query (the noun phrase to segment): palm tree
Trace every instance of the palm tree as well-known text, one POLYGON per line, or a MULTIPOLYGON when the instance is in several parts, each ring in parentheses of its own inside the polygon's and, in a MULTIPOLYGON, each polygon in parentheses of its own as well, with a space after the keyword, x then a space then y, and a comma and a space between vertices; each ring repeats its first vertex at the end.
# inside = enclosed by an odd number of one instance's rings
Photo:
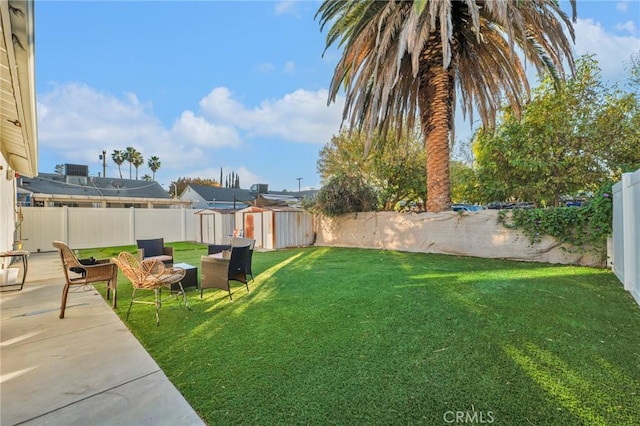
MULTIPOLYGON (((327 37, 327 49, 336 42, 344 51, 336 67, 329 91, 329 102, 334 102, 341 86, 347 91, 342 121, 348 121, 352 129, 364 130, 367 134, 367 152, 374 130, 379 127, 384 137, 392 127, 400 135, 403 125, 413 128, 417 114, 424 138, 427 160, 427 210, 437 212, 450 208, 449 149, 452 141, 456 93, 460 95, 463 113, 472 115, 475 106, 485 127, 495 123, 496 112, 504 98, 519 112, 529 88, 521 55, 534 64, 539 73, 546 69, 558 80, 564 78, 563 61, 565 57, 573 72, 571 44, 565 33, 566 28, 573 41, 574 35, 571 21, 555 0, 505 1, 489 0, 343 1, 325 0, 318 10, 321 28, 331 24, 327 37)), ((575 0, 571 0, 574 21, 576 9, 575 0)))
POLYGON ((114 150, 112 154, 112 160, 117 164, 119 172, 120 178, 121 180, 122 178, 121 165, 123 164, 126 159, 126 153, 120 150, 114 150))
POLYGON ((151 176, 147 174, 146 174, 141 177, 141 180, 146 181, 153 181, 152 176, 151 176))
POLYGON ((133 155, 133 156, 132 160, 130 160, 136 170, 136 180, 138 180, 138 172, 139 168, 143 163, 144 165, 144 160, 143 156, 140 152, 136 151, 135 151, 133 155))
POLYGON ((155 180, 155 175, 157 171, 161 167, 161 163, 158 157, 156 156, 152 156, 148 161, 147 166, 148 164, 148 166, 152 172, 152 180, 156 181, 155 180))
POLYGON ((125 156, 125 160, 129 162, 130 164, 130 175, 129 179, 132 179, 132 168, 133 162, 138 152, 134 147, 127 147, 126 149, 125 156))

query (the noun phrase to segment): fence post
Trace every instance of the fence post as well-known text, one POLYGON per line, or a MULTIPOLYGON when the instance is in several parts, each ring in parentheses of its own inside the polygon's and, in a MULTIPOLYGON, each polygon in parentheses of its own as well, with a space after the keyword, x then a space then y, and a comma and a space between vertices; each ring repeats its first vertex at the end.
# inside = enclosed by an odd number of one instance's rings
POLYGON ((136 216, 135 207, 131 206, 129 212, 130 212, 129 219, 129 228, 130 240, 130 244, 136 244, 136 216))
POLYGON ((62 223, 62 234, 64 239, 63 241, 67 243, 69 246, 73 245, 73 242, 70 241, 69 224, 69 207, 67 206, 63 206, 62 209, 61 221, 62 223))

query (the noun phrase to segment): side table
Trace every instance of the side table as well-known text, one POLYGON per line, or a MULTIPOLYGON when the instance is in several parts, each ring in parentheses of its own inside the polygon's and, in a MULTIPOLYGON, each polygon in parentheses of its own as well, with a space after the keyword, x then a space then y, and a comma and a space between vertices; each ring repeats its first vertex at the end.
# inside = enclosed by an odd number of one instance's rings
MULTIPOLYGON (((179 267, 185 269, 186 273, 181 283, 186 292, 186 287, 198 287, 198 282, 197 267, 186 263, 176 263, 172 266, 179 267)), ((171 291, 179 291, 178 283, 176 283, 171 285, 171 291)))
MULTIPOLYGON (((28 262, 27 257, 29 256, 29 252, 24 250, 12 250, 0 253, 0 258, 11 258, 10 264, 14 258, 20 258, 22 262, 22 275, 20 280, 12 283, 7 276, 6 282, 0 284, 1 291, 19 291, 23 288, 27 273, 28 269, 28 262), (19 288, 4 289, 4 287, 16 287, 19 286, 19 288)), ((20 269, 18 268, 6 268, 9 269, 20 269)))

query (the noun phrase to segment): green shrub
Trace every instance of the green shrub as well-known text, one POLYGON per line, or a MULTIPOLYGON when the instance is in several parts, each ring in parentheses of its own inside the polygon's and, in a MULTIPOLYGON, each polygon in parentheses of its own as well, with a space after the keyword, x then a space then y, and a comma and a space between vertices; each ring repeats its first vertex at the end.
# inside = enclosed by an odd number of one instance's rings
POLYGON ((573 207, 564 207, 512 210, 509 216, 505 210, 499 212, 498 221, 508 228, 520 230, 528 237, 532 245, 538 243, 544 235, 552 236, 561 243, 566 250, 570 245, 579 250, 589 250, 601 255, 606 254, 606 239, 612 232, 613 205, 612 198, 612 184, 609 183, 601 188, 585 206, 577 208, 573 207))
POLYGON ((317 196, 314 210, 330 217, 338 216, 347 213, 352 213, 370 211, 376 210, 378 204, 376 191, 369 185, 360 178, 346 175, 338 175, 333 177, 322 187, 317 196))

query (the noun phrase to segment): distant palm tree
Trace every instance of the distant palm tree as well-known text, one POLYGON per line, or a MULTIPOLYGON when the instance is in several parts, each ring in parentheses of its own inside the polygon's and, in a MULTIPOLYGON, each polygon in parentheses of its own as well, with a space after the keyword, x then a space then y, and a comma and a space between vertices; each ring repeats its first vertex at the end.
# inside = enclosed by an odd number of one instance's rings
POLYGON ((153 181, 152 176, 151 176, 147 174, 146 174, 141 177, 141 180, 146 181, 153 181))
MULTIPOLYGON (((346 92, 343 121, 349 120, 351 128, 367 131, 367 152, 374 130, 379 128, 384 136, 392 127, 399 135, 403 125, 413 128, 418 114, 425 142, 427 161, 427 210, 437 212, 450 208, 450 143, 453 139, 456 93, 460 94, 463 113, 472 112, 475 105, 484 126, 494 123, 497 110, 505 98, 518 112, 529 88, 520 53, 540 71, 547 70, 557 79, 564 78, 563 61, 565 57, 573 71, 571 44, 565 33, 566 28, 573 40, 574 32, 570 19, 561 9, 557 0, 506 1, 486 0, 346 1, 324 0, 317 13, 322 28, 331 24, 327 37, 327 48, 335 43, 344 50, 336 67, 330 88, 329 102, 334 102, 343 84, 346 92)), ((574 21, 577 2, 571 0, 574 21)))
POLYGON ((153 173, 152 180, 156 181, 155 180, 155 175, 157 171, 161 167, 161 163, 158 157, 156 156, 152 156, 148 161, 147 165, 153 173))
POLYGON ((138 171, 140 166, 144 164, 144 160, 143 156, 140 152, 136 151, 135 151, 133 155, 133 159, 131 161, 136 170, 136 180, 138 180, 138 171))
POLYGON ((123 164, 126 159, 126 153, 120 150, 114 150, 112 154, 112 160, 117 164, 119 172, 120 178, 121 180, 122 178, 121 165, 123 164))
POLYGON ((129 162, 130 164, 130 175, 129 179, 132 179, 132 165, 137 153, 136 149, 132 147, 127 147, 126 150, 125 156, 125 160, 129 162))

